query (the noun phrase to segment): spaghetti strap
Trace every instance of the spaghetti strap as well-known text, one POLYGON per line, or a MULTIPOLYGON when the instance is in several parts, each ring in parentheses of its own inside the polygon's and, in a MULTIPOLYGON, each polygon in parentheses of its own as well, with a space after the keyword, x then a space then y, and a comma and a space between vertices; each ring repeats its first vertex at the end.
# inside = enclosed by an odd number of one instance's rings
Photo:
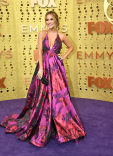
POLYGON ((48 31, 47 31, 45 36, 49 35, 48 34, 48 31))
MULTIPOLYGON (((60 38, 58 30, 57 31, 57 37, 55 38, 59 38, 61 42, 62 42, 61 38, 60 38)), ((48 39, 48 29, 46 32, 45 38, 47 36, 48 39)))

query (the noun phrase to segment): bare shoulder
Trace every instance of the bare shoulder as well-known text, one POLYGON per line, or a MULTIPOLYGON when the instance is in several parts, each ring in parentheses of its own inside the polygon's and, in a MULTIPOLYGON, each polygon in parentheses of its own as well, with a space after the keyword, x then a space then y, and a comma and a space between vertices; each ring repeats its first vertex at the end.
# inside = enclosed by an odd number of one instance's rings
POLYGON ((39 37, 43 39, 44 39, 45 36, 47 32, 47 30, 41 30, 39 33, 39 37))
POLYGON ((58 32, 59 36, 62 42, 65 38, 66 36, 64 33, 60 32, 58 32))
POLYGON ((38 33, 42 35, 43 35, 47 33, 47 30, 42 30, 38 33))

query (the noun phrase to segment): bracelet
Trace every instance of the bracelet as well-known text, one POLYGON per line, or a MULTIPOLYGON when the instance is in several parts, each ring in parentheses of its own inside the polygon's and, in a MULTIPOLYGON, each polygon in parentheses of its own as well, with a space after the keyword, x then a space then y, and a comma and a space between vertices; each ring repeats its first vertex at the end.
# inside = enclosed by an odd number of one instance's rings
POLYGON ((39 69, 40 71, 44 71, 45 70, 39 69))

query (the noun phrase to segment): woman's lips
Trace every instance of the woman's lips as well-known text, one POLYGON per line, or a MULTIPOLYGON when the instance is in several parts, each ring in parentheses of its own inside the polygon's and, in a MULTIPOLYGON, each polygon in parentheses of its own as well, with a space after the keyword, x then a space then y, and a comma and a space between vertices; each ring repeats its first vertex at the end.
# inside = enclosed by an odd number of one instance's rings
POLYGON ((52 24, 48 24, 48 26, 52 26, 52 24))

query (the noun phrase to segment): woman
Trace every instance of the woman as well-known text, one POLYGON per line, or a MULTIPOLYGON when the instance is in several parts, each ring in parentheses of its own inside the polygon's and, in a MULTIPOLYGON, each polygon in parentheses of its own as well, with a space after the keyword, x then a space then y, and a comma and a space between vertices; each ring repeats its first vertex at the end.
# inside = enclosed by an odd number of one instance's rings
POLYGON ((6 127, 5 130, 6 133, 15 133, 16 137, 21 140, 26 141, 40 147, 44 147, 48 142, 51 136, 57 138, 59 144, 74 139, 76 144, 85 137, 85 131, 79 118, 71 102, 68 84, 66 78, 64 65, 62 60, 63 60, 73 51, 73 47, 71 43, 68 39, 64 34, 57 31, 59 25, 58 16, 54 11, 51 11, 46 13, 45 17, 45 21, 47 26, 49 30, 44 30, 39 32, 38 43, 38 47, 39 61, 37 64, 30 86, 28 92, 25 105, 22 111, 19 115, 14 113, 12 116, 7 116, 1 121, 1 126, 6 127), (68 50, 63 57, 59 54, 62 47, 62 42, 68 47, 68 50), (41 79, 43 75, 48 81, 48 85, 43 84, 41 79))

